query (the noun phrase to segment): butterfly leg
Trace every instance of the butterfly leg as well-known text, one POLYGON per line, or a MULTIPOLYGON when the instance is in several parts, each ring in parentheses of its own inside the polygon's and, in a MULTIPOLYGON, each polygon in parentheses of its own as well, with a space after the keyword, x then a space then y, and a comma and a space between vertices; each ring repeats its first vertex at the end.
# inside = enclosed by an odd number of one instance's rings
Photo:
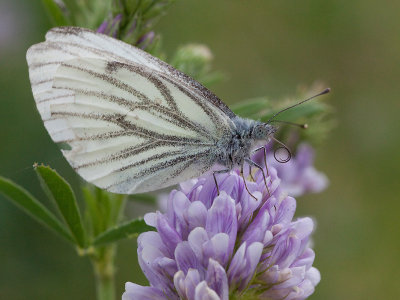
POLYGON ((252 169, 250 164, 248 165, 249 167, 249 174, 252 180, 255 181, 256 181, 252 174, 252 169))
POLYGON ((217 189, 217 193, 219 197, 220 194, 219 187, 217 182, 216 175, 217 174, 227 173, 231 171, 230 169, 225 169, 221 170, 213 171, 213 176, 216 187, 217 189))
POLYGON ((243 165, 241 167, 241 174, 244 181, 244 184, 247 191, 251 197, 252 197, 256 200, 258 200, 249 190, 247 186, 246 179, 244 178, 243 165))
MULTIPOLYGON (((264 156, 264 161, 266 169, 267 175, 267 177, 269 177, 269 173, 268 169, 266 155, 267 157, 267 151, 265 147, 266 146, 261 146, 263 147, 260 147, 252 151, 252 153, 254 153, 260 150, 263 150, 264 156)), ((272 183, 271 177, 270 179, 270 183, 272 183)))
POLYGON ((268 187, 266 178, 265 173, 263 168, 255 162, 248 158, 245 158, 245 161, 250 165, 256 167, 260 169, 263 175, 264 182, 269 196, 270 197, 271 195, 268 187))

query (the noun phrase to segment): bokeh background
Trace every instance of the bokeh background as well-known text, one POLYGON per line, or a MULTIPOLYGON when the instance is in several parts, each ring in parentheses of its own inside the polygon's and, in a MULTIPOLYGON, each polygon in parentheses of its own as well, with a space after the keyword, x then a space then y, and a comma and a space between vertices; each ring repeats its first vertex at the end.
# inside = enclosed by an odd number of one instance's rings
MULTIPOLYGON (((170 56, 179 45, 195 42, 207 44, 215 55, 214 67, 229 75, 229 79, 212 88, 228 105, 250 97, 265 96, 277 99, 294 94, 298 85, 310 85, 316 80, 322 80, 333 89, 328 102, 335 108, 336 127, 317 150, 317 168, 327 174, 332 184, 324 193, 298 198, 298 215, 309 215, 314 217, 318 225, 314 237, 316 256, 315 265, 322 273, 322 280, 311 299, 400 299, 400 186, 399 181, 400 159, 400 103, 399 99, 400 61, 400 2, 363 0, 243 1, 179 0, 155 28, 163 35, 163 48, 170 56)), ((29 84, 25 55, 28 46, 43 40, 45 33, 51 26, 39 1, 23 0, 0 0, 0 174, 14 180, 25 187, 40 199, 44 199, 31 166, 36 161, 50 164, 75 185, 78 180, 46 133, 35 107, 29 84)), ((95 299, 94 284, 88 259, 77 257, 74 249, 29 218, 2 198, 0 202, 0 299, 95 299)), ((120 242, 117 264, 118 293, 122 294, 124 281, 135 281, 142 284, 146 283, 137 266, 135 240, 120 242)), ((141 210, 154 209, 150 206, 141 210)))

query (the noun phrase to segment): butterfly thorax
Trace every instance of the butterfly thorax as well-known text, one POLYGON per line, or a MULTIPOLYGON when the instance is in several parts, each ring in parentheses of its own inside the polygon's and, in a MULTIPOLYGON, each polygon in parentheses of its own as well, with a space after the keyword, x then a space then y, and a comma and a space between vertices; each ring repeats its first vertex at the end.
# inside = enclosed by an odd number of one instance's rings
POLYGON ((246 158, 250 158, 252 150, 253 150, 258 146, 267 142, 269 138, 276 130, 272 125, 253 120, 237 117, 232 119, 234 126, 231 132, 230 138, 222 141, 218 148, 220 149, 218 156, 218 163, 230 169, 235 167, 242 166, 246 158))

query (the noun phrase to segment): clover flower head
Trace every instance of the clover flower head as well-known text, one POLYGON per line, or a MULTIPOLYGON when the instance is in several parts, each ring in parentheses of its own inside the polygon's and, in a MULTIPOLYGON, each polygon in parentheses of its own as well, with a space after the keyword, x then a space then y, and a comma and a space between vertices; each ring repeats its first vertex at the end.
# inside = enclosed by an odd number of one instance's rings
POLYGON ((157 231, 142 233, 138 239, 138 261, 151 286, 146 287, 127 282, 123 300, 140 299, 186 299, 190 300, 207 299, 304 299, 311 295, 320 279, 319 271, 313 267, 314 253, 309 246, 309 239, 313 229, 313 221, 309 217, 292 220, 296 207, 296 201, 281 189, 276 169, 270 167, 268 180, 269 195, 267 191, 260 170, 255 175, 255 181, 248 181, 247 185, 252 194, 256 196, 257 201, 246 191, 243 179, 236 170, 228 174, 220 174, 217 178, 221 192, 219 196, 212 176, 207 175, 181 184, 180 190, 174 190, 169 194, 166 213, 150 213, 144 216, 146 223, 155 227, 157 231))
POLYGON ((136 46, 142 49, 146 49, 148 46, 152 44, 155 38, 155 34, 154 31, 149 31, 151 32, 148 32, 139 38, 136 44, 136 46))
POLYGON ((118 14, 112 18, 110 17, 103 21, 101 25, 98 27, 97 32, 111 36, 115 38, 119 37, 120 38, 133 45, 144 50, 148 49, 153 43, 156 39, 156 35, 154 31, 149 31, 141 32, 136 20, 132 20, 129 25, 125 26, 122 14, 118 14))
POLYGON ((106 34, 115 38, 117 37, 117 35, 118 29, 122 19, 122 15, 121 14, 117 14, 111 21, 107 20, 106 20, 101 24, 97 30, 97 32, 101 33, 106 34))

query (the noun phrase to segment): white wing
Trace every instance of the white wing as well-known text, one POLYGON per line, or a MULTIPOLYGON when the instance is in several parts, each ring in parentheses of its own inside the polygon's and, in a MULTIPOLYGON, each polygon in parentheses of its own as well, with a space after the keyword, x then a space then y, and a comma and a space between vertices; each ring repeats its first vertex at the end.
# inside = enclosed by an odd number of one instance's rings
MULTIPOLYGON (((51 90, 53 77, 58 67, 65 61, 79 57, 92 58, 101 58, 129 64, 132 63, 142 65, 153 70, 163 73, 183 84, 189 86, 192 92, 198 96, 213 104, 231 118, 235 117, 235 114, 217 97, 211 92, 199 83, 188 76, 172 67, 166 63, 137 48, 103 34, 97 33, 84 28, 74 27, 58 27, 50 30, 46 35, 46 41, 42 43, 32 46, 27 53, 27 59, 29 67, 29 71, 33 93, 37 102, 40 102, 40 98, 47 99, 48 95, 41 93, 51 90)), ((42 105, 38 104, 38 108, 41 113, 42 105)))
POLYGON ((136 193, 159 189, 202 174, 211 167, 214 161, 216 143, 229 134, 232 123, 230 119, 230 111, 219 99, 207 97, 209 91, 193 80, 164 63, 140 50, 112 38, 83 29, 66 27, 53 29, 46 35, 47 41, 32 47, 28 50, 27 56, 33 93, 40 113, 47 129, 55 142, 67 142, 72 149, 62 151, 68 161, 84 179, 110 191, 118 193, 136 193))

